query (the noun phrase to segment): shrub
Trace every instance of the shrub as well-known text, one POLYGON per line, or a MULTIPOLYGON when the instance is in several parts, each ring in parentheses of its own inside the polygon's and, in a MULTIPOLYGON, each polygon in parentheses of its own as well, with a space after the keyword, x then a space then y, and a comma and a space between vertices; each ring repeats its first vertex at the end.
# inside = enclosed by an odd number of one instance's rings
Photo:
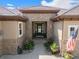
POLYGON ((45 43, 44 44, 45 47, 48 51, 50 49, 50 45, 54 42, 53 41, 49 41, 45 43))
POLYGON ((30 50, 34 48, 34 42, 31 40, 27 42, 24 44, 24 50, 30 50))
POLYGON ((64 54, 64 58, 67 59, 72 59, 73 57, 70 53, 66 52, 64 54))
POLYGON ((34 46, 34 42, 31 40, 28 42, 33 46, 34 46))
POLYGON ((58 52, 58 46, 54 41, 50 46, 50 48, 53 54, 54 53, 58 52))
POLYGON ((48 41, 49 44, 51 44, 55 41, 51 38, 49 38, 48 41))

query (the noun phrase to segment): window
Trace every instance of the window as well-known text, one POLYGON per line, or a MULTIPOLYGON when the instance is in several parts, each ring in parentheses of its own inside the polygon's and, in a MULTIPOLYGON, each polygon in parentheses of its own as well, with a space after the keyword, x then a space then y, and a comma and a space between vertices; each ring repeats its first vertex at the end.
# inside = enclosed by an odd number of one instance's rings
POLYGON ((74 35, 76 30, 78 27, 78 25, 69 25, 68 30, 68 37, 70 37, 74 35))
POLYGON ((19 34, 18 32, 19 36, 20 38, 23 34, 23 23, 22 22, 18 22, 18 30, 19 34))
POLYGON ((71 27, 70 30, 70 36, 73 36, 75 31, 75 27, 71 27))

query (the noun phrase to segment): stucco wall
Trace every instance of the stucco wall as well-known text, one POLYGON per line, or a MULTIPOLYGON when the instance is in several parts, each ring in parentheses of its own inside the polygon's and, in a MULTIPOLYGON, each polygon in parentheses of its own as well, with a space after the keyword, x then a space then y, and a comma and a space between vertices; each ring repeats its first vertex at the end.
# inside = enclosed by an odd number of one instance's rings
POLYGON ((54 37, 53 35, 55 41, 56 41, 59 46, 60 50, 60 53, 62 48, 61 45, 62 47, 61 41, 62 43, 62 33, 63 29, 62 26, 63 28, 62 24, 63 26, 63 21, 58 21, 60 22, 54 22, 53 27, 54 31, 53 29, 53 33, 54 37))
POLYGON ((4 34, 3 35, 4 39, 17 39, 17 34, 18 36, 17 31, 17 21, 3 21, 2 24, 3 28, 2 26, 4 34))
POLYGON ((17 42, 17 21, 2 21, 2 25, 3 33, 3 54, 16 54, 17 42))
POLYGON ((3 54, 17 54, 17 50, 18 46, 21 47, 22 47, 22 44, 25 38, 25 23, 23 21, 23 35, 20 37, 19 38, 18 31, 18 22, 20 21, 2 21, 2 25, 3 35, 3 54))
POLYGON ((49 38, 53 35, 52 32, 52 21, 50 21, 51 16, 52 17, 55 17, 56 15, 57 14, 47 13, 49 14, 43 13, 44 14, 40 13, 29 13, 31 14, 28 13, 23 15, 28 18, 27 22, 26 23, 26 28, 27 32, 26 30, 27 35, 26 33, 27 38, 30 38, 31 40, 32 36, 32 22, 36 21, 40 22, 38 21, 46 21, 47 23, 47 38, 49 38))
MULTIPOLYGON (((66 45, 68 37, 68 26, 71 25, 75 25, 73 24, 79 25, 79 21, 64 21, 64 25, 63 32, 63 41, 62 46, 63 44, 62 48, 63 46, 63 51, 66 49, 66 45)), ((76 40, 77 43, 74 53, 72 53, 76 56, 79 56, 79 30, 78 33, 77 42, 76 40)), ((66 18, 65 20, 67 20, 66 18)), ((76 20, 75 18, 74 20, 76 20)))
POLYGON ((0 55, 2 55, 2 24, 0 20, 0 55))
POLYGON ((23 44, 26 40, 26 32, 25 27, 26 25, 24 21, 23 23, 23 36, 19 37, 16 38, 18 38, 17 43, 18 41, 18 45, 21 49, 23 44))
POLYGON ((24 37, 25 31, 24 33, 25 29, 25 23, 23 23, 23 29, 24 27, 23 31, 24 29, 23 33, 24 32, 23 36, 19 37, 18 32, 18 22, 20 21, 3 21, 1 22, 2 24, 3 37, 3 40, 2 45, 3 43, 2 47, 3 45, 3 54, 17 54, 17 49, 19 45, 21 47, 22 46, 22 42, 23 42, 25 35, 24 37))

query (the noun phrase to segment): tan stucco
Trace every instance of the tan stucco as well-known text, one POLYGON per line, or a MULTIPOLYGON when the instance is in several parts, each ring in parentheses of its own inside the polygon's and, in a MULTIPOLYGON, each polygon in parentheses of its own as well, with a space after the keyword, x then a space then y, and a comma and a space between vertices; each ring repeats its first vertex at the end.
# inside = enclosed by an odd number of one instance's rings
MULTIPOLYGON (((55 22, 53 23, 53 28, 54 30, 53 30, 53 33, 54 33, 54 38, 58 44, 59 43, 59 47, 60 47, 60 53, 61 53, 61 55, 63 55, 63 53, 66 51, 66 44, 67 44, 67 40, 68 40, 68 27, 69 25, 78 25, 79 26, 79 22, 77 18, 72 18, 73 20, 69 19, 69 18, 64 19, 64 21, 58 21, 58 22, 55 22)), ((79 56, 79 52, 78 51, 79 51, 79 39, 78 38, 79 38, 79 33, 78 33, 78 36, 77 36, 77 41, 76 42, 77 42, 75 50, 74 50, 73 55, 75 55, 75 56, 79 56)), ((78 32, 79 32, 79 31, 78 32)))
POLYGON ((58 21, 60 22, 54 22, 53 27, 54 31, 53 29, 53 33, 54 37, 53 35, 54 39, 58 45, 60 50, 60 54, 62 50, 61 51, 62 47, 62 43, 61 45, 62 41, 62 37, 63 29, 63 21, 58 21))
POLYGON ((2 34, 0 36, 0 54, 13 54, 17 54, 17 50, 18 46, 22 48, 22 45, 25 38, 25 23, 23 21, 23 36, 19 37, 18 32, 18 22, 20 21, 0 21, 0 30, 2 34), (1 53, 1 52, 2 52, 3 53, 1 53))
POLYGON ((17 21, 2 21, 2 25, 3 33, 3 53, 6 54, 14 54, 16 52, 17 44, 17 34, 18 36, 17 32, 18 34, 17 27, 17 21), (15 51, 14 52, 14 50, 15 50, 15 51))
MULTIPOLYGON (((3 11, 3 12, 0 12, 0 15, 2 15, 1 18, 2 20, 0 21, 0 56, 1 54, 17 54, 17 49, 19 45, 19 47, 22 48, 23 43, 26 42, 26 40, 29 40, 32 39, 32 33, 34 33, 32 32, 33 27, 32 28, 33 24, 32 24, 33 22, 35 23, 35 22, 40 23, 40 22, 46 22, 46 26, 47 26, 46 32, 47 31, 47 39, 52 38, 56 41, 56 43, 58 44, 60 51, 60 53, 63 54, 66 48, 67 39, 68 39, 68 27, 69 25, 73 25, 76 24, 79 25, 79 22, 78 19, 76 19, 76 17, 74 16, 75 18, 73 18, 71 17, 71 19, 68 18, 65 18, 63 17, 62 21, 54 22, 51 20, 52 17, 52 19, 58 16, 57 15, 59 16, 65 13, 66 13, 65 15, 77 15, 78 16, 79 13, 77 13, 78 12, 79 7, 74 10, 66 10, 66 11, 61 11, 58 14, 56 14, 57 11, 56 12, 52 12, 52 11, 59 10, 60 9, 54 8, 52 9, 52 8, 46 8, 46 7, 35 7, 35 8, 24 9, 25 11, 28 11, 24 13, 19 12, 18 10, 10 10, 9 11, 7 9, 3 8, 0 9, 0 11, 3 11), (18 34, 18 22, 21 22, 21 21, 18 21, 18 19, 22 19, 19 17, 18 18, 15 18, 15 17, 12 18, 11 15, 19 15, 19 16, 23 16, 24 19, 25 20, 25 22, 23 22, 23 35, 20 38, 18 34), (5 21, 6 18, 3 15, 8 15, 9 17, 6 16, 7 17, 7 21, 5 21), (32 11, 31 10, 34 10, 35 11, 35 10, 38 10, 38 12, 36 12, 35 13, 32 11), (17 21, 16 20, 14 21, 13 19, 17 19, 17 21), (49 10, 50 11, 51 10, 51 12, 47 12, 49 10), (44 9, 46 12, 44 12, 44 9), (3 20, 3 17, 4 17, 4 20, 3 20), (30 12, 28 12, 30 10, 30 12), (68 13, 66 13, 67 11, 68 13), (10 11, 12 11, 10 12, 10 11), (16 12, 18 12, 16 13, 16 12), (40 12, 41 11, 41 12, 40 12), (47 13, 46 13, 47 12, 47 13), (19 15, 20 14, 20 15, 19 15), (10 16, 9 16, 10 15, 10 16), (3 17, 2 17, 3 16, 3 17), (10 17, 10 18, 9 18, 10 17), (8 20, 9 19, 9 20, 8 20), (12 20, 11 19, 12 19, 12 20), (28 19, 28 20, 27 19, 28 19), (12 21, 13 20, 13 21, 12 21), (27 21, 26 20, 27 20, 27 21)), ((79 33, 77 38, 77 44, 74 55, 79 55, 78 49, 79 50, 79 47, 78 44, 79 44, 79 39, 78 38, 79 38, 79 33)), ((57 20, 61 20, 57 18, 57 20)), ((68 17, 68 16, 67 16, 68 17)), ((70 16, 69 16, 70 17, 70 16)))
MULTIPOLYGON (((79 27, 79 21, 74 21, 75 20, 77 19, 74 19, 73 21, 69 21, 69 18, 68 20, 67 18, 68 21, 64 21, 63 30, 63 37, 62 46, 63 52, 64 52, 66 48, 66 44, 68 39, 68 26, 71 25, 78 25, 79 27)), ((79 54, 78 50, 79 52, 79 38, 78 40, 79 36, 79 32, 78 30, 77 42, 77 44, 74 52, 76 53, 72 53, 77 56, 79 55, 79 54)), ((65 20, 66 20, 67 19, 65 19, 65 20)))
POLYGON ((38 10, 38 12, 34 13, 22 13, 15 9, 11 9, 13 10, 9 9, 0 7, 1 8, 0 11, 4 11, 2 12, 0 12, 0 16, 1 14, 0 19, 1 19, 0 22, 0 32, 2 32, 2 34, 0 36, 0 55, 2 51, 3 54, 17 54, 17 51, 18 45, 21 49, 22 47, 23 42, 25 42, 27 40, 32 39, 32 22, 46 22, 47 30, 47 39, 52 38, 53 38, 53 21, 52 23, 51 18, 54 18, 56 16, 56 12, 60 11, 58 10, 60 9, 56 8, 52 7, 54 8, 50 7, 52 8, 46 7, 39 7, 31 8, 31 10, 38 10), (27 22, 23 22, 23 35, 20 37, 19 38, 18 31, 18 21, 19 23, 18 19, 22 19, 20 18, 22 15, 23 19, 27 22), (16 17, 11 17, 11 15, 14 16, 20 16, 18 17, 14 18, 16 17), (41 13, 40 13, 40 11, 43 12, 45 13, 41 13), (28 17, 28 21, 27 19, 28 17), (45 12, 44 11, 45 9, 45 12))
POLYGON ((18 36, 17 31, 17 21, 3 21, 2 24, 3 28, 2 26, 4 34, 4 36, 3 34, 4 39, 17 39, 17 34, 18 36))
MULTIPOLYGON (((54 22, 54 29, 53 27, 54 31, 54 38, 56 41, 61 40, 62 40, 62 29, 63 31, 62 27, 63 23, 62 21, 58 22, 54 22)), ((57 43, 59 43, 58 41, 57 43)))
POLYGON ((19 47, 22 48, 23 43, 26 41, 26 32, 25 27, 26 29, 25 25, 26 26, 25 22, 23 22, 23 36, 19 37, 17 37, 17 42, 19 47))
POLYGON ((2 55, 2 22, 0 20, 0 55, 2 55))

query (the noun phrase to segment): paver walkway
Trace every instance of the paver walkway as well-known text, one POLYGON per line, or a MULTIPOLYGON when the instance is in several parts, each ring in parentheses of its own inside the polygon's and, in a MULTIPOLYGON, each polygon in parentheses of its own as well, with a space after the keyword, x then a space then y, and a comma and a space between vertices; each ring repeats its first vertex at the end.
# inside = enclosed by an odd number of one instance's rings
POLYGON ((36 39, 38 40, 34 40, 35 44, 35 48, 34 49, 31 53, 28 53, 24 52, 23 54, 19 55, 5 55, 1 58, 0 59, 64 59, 62 57, 58 57, 51 55, 51 53, 46 51, 44 45, 42 44, 46 41, 45 40, 39 39, 40 40, 36 39))

